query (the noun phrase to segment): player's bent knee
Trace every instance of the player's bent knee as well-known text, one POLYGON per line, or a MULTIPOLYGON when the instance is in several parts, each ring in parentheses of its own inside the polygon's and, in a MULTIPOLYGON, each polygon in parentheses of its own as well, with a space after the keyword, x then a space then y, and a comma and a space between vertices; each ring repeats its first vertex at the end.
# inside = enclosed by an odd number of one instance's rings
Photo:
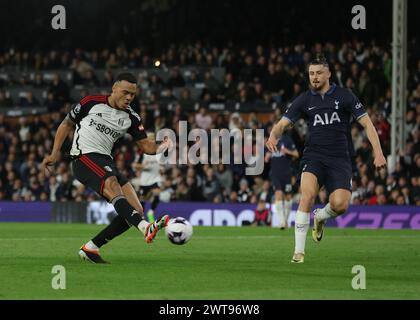
POLYGON ((333 211, 340 215, 341 214, 345 213, 347 210, 349 205, 348 201, 334 200, 330 202, 330 206, 333 211))
POLYGON ((115 197, 123 194, 121 187, 116 177, 115 176, 111 176, 106 179, 104 185, 103 195, 109 199, 110 200, 115 197))

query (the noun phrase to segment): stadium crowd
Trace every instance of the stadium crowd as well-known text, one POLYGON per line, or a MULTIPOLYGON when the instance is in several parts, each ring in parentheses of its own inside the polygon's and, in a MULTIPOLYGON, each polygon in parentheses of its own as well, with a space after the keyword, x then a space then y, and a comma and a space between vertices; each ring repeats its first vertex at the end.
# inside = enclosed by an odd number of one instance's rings
MULTIPOLYGON (((328 59, 335 83, 351 89, 363 102, 378 132, 385 155, 390 154, 391 75, 392 63, 389 49, 370 43, 354 41, 340 44, 316 44, 310 47, 300 44, 294 46, 276 47, 237 48, 232 45, 223 48, 207 46, 199 42, 183 46, 172 46, 155 57, 138 47, 128 51, 123 45, 113 50, 88 51, 80 49, 65 52, 55 51, 33 53, 14 50, 0 53, 0 71, 12 76, 0 78, 0 200, 27 201, 79 201, 98 199, 96 195, 72 178, 67 157, 71 146, 71 138, 63 146, 62 160, 56 166, 54 175, 47 177, 40 169, 41 160, 51 151, 55 132, 71 105, 81 97, 71 96, 71 89, 76 86, 83 88, 82 94, 99 94, 88 90, 94 87, 110 87, 119 69, 154 68, 168 72, 166 81, 154 73, 138 73, 138 95, 133 107, 142 117, 146 130, 155 132, 163 128, 172 128, 176 133, 179 120, 187 120, 189 128, 242 130, 246 128, 263 128, 267 138, 272 127, 292 99, 307 89, 306 65, 314 54, 322 52, 328 59), (231 101, 240 105, 261 103, 278 106, 271 113, 261 114, 257 107, 250 113, 225 111, 216 113, 208 108, 212 103, 225 103, 231 101), (10 106, 25 108, 43 106, 49 110, 47 114, 12 119, 1 114, 1 109, 10 106), (48 96, 42 101, 31 94, 15 99, 7 94, 7 87, 19 85, 34 88, 46 88, 48 96), (73 74, 71 83, 61 78, 58 72, 50 79, 43 79, 41 71, 71 70, 73 74), (221 82, 211 73, 214 67, 224 67, 224 77, 221 82), (179 69, 186 66, 202 67, 202 72, 181 73, 179 69), (190 91, 191 87, 202 87, 199 97, 193 98, 190 91), (37 72, 34 78, 21 76, 30 71, 37 72), (96 75, 98 69, 106 70, 103 79, 96 75), (174 88, 181 88, 180 94, 177 98, 173 92, 174 88), (16 71, 19 77, 12 77, 16 71)), ((365 134, 357 124, 353 125, 352 132, 358 170, 353 180, 352 204, 372 204, 420 205, 420 57, 410 57, 408 73, 408 93, 405 131, 406 147, 399 151, 398 163, 393 173, 385 169, 375 172, 369 143, 365 134)), ((257 204, 260 199, 269 200, 273 194, 269 178, 270 162, 266 160, 264 171, 260 176, 248 176, 244 175, 245 165, 202 165, 162 166, 161 201, 251 202, 257 204)), ((141 171, 136 164, 139 159, 139 150, 127 135, 115 147, 114 156, 118 169, 131 180, 136 189, 141 171)), ((301 119, 290 132, 300 154, 303 149, 307 128, 301 119)), ((293 162, 293 177, 295 201, 299 196, 298 176, 299 159, 293 162)), ((326 204, 328 195, 321 189, 317 202, 326 204)))

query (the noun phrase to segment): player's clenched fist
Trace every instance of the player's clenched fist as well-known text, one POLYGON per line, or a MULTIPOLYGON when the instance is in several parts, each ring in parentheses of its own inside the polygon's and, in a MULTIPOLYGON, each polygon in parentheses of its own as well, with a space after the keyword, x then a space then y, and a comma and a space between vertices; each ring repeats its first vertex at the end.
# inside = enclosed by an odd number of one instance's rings
POLYGON ((386 160, 382 153, 381 154, 375 155, 374 160, 374 164, 376 169, 386 168, 386 160))
POLYGON ((49 168, 49 167, 54 165, 57 161, 58 159, 58 155, 54 154, 51 154, 44 158, 41 165, 42 172, 45 172, 46 169, 50 174, 51 172, 51 170, 49 168))

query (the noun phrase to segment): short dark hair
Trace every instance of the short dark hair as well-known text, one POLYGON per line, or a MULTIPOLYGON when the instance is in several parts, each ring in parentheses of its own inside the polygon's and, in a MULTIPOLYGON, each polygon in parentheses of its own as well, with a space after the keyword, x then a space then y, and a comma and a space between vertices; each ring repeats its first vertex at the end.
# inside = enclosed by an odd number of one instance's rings
POLYGON ((118 82, 118 81, 122 81, 124 80, 134 84, 137 84, 137 80, 135 76, 131 73, 125 72, 127 73, 120 73, 117 77, 115 81, 118 82))
POLYGON ((314 65, 323 65, 323 66, 328 68, 329 70, 329 65, 324 55, 322 54, 317 54, 315 58, 309 63, 309 66, 314 65))

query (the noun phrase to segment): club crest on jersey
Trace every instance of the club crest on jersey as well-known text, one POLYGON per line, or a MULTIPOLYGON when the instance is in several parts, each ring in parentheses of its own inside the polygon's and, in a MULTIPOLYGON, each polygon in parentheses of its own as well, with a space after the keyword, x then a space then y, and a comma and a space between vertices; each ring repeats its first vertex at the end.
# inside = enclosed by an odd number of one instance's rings
POLYGON ((81 105, 79 104, 78 103, 75 107, 70 110, 70 115, 74 118, 76 118, 76 114, 78 114, 79 113, 81 109, 81 105))
POLYGON ((74 113, 77 114, 80 112, 81 108, 81 107, 80 103, 76 105, 74 109, 74 113))
POLYGON ((335 105, 335 109, 338 110, 339 108, 339 101, 337 100, 334 101, 335 105))
POLYGON ((313 126, 322 125, 327 125, 332 124, 335 122, 340 123, 341 121, 337 112, 333 112, 330 117, 328 113, 324 113, 324 117, 321 116, 323 115, 317 114, 314 117, 314 119, 313 126))
POLYGON ((119 118, 118 123, 119 126, 123 126, 124 124, 124 119, 120 119, 119 118))

